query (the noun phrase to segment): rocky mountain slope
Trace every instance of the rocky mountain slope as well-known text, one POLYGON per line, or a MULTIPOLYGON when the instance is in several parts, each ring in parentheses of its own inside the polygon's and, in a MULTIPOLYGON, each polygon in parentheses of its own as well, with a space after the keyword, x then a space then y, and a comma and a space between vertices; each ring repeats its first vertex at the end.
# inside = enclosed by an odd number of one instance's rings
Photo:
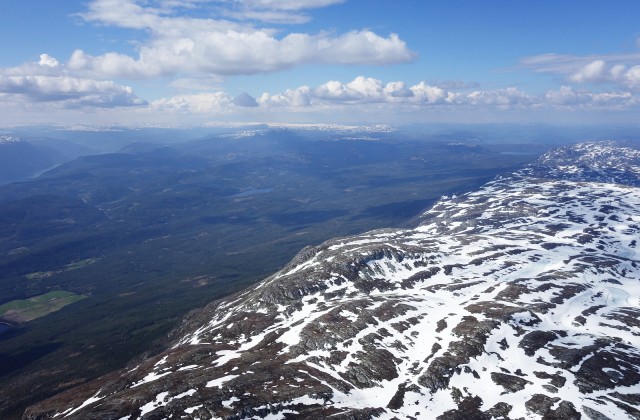
POLYGON ((640 152, 608 143, 590 143, 552 151, 526 169, 488 183, 477 192, 444 198, 425 214, 417 228, 406 230, 380 230, 354 237, 337 239, 302 251, 291 263, 253 288, 210 305, 185 320, 170 349, 153 358, 31 407, 25 418, 195 419, 224 418, 398 418, 487 419, 491 418, 600 419, 640 418, 640 208, 640 152))

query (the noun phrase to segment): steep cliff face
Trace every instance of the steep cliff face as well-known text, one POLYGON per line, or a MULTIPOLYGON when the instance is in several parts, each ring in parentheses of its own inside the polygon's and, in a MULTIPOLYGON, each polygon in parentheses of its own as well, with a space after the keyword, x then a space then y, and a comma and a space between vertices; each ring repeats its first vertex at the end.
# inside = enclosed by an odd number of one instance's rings
POLYGON ((640 418, 640 389, 640 185, 640 152, 606 142, 571 146, 547 154, 532 166, 489 183, 478 191, 456 197, 445 197, 424 215, 416 229, 374 231, 354 237, 337 239, 306 249, 280 271, 249 290, 214 303, 185 320, 172 347, 159 356, 29 408, 25 418, 328 418, 562 418, 640 418))

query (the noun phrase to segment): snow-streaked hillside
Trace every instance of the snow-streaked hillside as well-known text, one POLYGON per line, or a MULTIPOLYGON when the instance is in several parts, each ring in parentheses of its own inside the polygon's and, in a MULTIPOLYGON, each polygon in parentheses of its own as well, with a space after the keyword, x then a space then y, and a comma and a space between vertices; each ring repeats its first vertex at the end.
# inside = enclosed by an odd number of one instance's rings
POLYGON ((608 143, 574 145, 548 154, 531 167, 488 183, 477 192, 443 199, 424 215, 418 228, 406 230, 381 230, 331 241, 302 251, 290 264, 252 289, 212 304, 184 321, 172 349, 127 371, 118 372, 28 409, 27 417, 82 418, 322 418, 485 419, 493 418, 600 419, 640 418, 640 202, 640 152, 608 143))

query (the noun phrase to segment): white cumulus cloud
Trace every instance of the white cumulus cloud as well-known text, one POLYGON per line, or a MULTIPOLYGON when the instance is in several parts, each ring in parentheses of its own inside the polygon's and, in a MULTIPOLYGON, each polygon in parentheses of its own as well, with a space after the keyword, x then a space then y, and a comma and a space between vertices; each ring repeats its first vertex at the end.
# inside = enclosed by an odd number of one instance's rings
POLYGON ((570 75, 569 80, 578 83, 611 83, 631 89, 640 89, 640 65, 635 65, 630 68, 623 64, 608 65, 604 60, 595 60, 579 69, 579 70, 570 75))
MULTIPOLYGON (((311 34, 293 32, 281 36, 271 29, 220 19, 179 16, 172 9, 152 7, 140 1, 130 0, 95 0, 90 3, 87 11, 81 15, 85 20, 120 27, 147 31, 149 39, 140 45, 137 57, 114 52, 94 56, 80 49, 74 52, 68 64, 70 69, 97 77, 143 78, 181 74, 207 74, 228 75, 261 73, 281 70, 307 63, 319 64, 380 65, 411 61, 415 56, 396 34, 381 36, 369 30, 355 30, 342 34, 326 32, 311 34)), ((294 1, 274 2, 264 1, 241 2, 251 9, 257 8, 271 12, 276 12, 326 6, 338 1, 294 1)))
POLYGON ((41 66, 45 66, 54 68, 58 66, 59 66, 59 64, 58 60, 53 57, 52 57, 47 54, 40 54, 40 59, 38 63, 41 66))
POLYGON ((384 82, 378 79, 359 76, 349 82, 329 81, 314 88, 303 86, 296 89, 289 89, 282 93, 264 93, 256 101, 262 109, 277 107, 335 110, 340 108, 365 109, 374 105, 391 111, 414 110, 422 108, 448 106, 455 110, 472 109, 522 110, 546 108, 605 109, 627 109, 640 105, 639 101, 632 93, 621 91, 595 92, 584 89, 575 90, 567 86, 538 95, 528 93, 515 87, 495 89, 478 89, 470 90, 469 84, 460 84, 460 89, 448 89, 443 86, 430 84, 424 81, 410 86, 402 81, 384 82))
POLYGON ((99 81, 63 76, 0 76, 0 93, 5 101, 53 102, 57 102, 63 106, 72 108, 83 106, 101 107, 138 106, 146 104, 144 100, 134 95, 133 90, 129 87, 119 85, 111 81, 99 81))
POLYGON ((604 60, 596 60, 583 66, 577 71, 572 74, 569 78, 571 81, 579 83, 590 82, 600 82, 606 80, 606 64, 604 60))
POLYGON ((229 112, 233 107, 233 98, 225 92, 216 92, 212 93, 205 93, 189 95, 182 95, 169 98, 165 98, 154 101, 151 104, 152 110, 161 112, 191 114, 217 114, 229 112))
POLYGON ((525 106, 531 105, 535 100, 533 97, 522 91, 514 87, 509 87, 509 88, 485 91, 479 90, 469 93, 465 98, 465 103, 475 105, 484 105, 508 107, 525 106))
POLYGON ((352 81, 345 83, 338 81, 329 81, 313 89, 305 86, 278 94, 264 94, 258 99, 258 103, 265 106, 269 105, 301 107, 352 104, 350 105, 381 104, 392 104, 412 106, 432 106, 439 105, 520 107, 532 105, 535 101, 533 97, 513 87, 495 90, 475 90, 470 92, 465 89, 458 91, 450 90, 423 81, 411 86, 402 81, 394 81, 386 83, 378 79, 359 76, 352 81))
POLYGON ((455 95, 451 92, 447 92, 441 87, 430 85, 423 81, 411 87, 410 90, 412 92, 413 96, 417 102, 432 104, 445 102, 452 103, 455 99, 455 95))
POLYGON ((54 104, 59 107, 67 108, 88 107, 116 107, 139 106, 145 105, 146 101, 136 96, 132 88, 128 86, 124 86, 108 80, 96 80, 88 78, 78 77, 72 74, 53 57, 46 54, 41 54, 39 62, 28 63, 17 67, 0 69, 0 101, 5 102, 40 103, 54 104))
POLYGON ((546 54, 524 58, 521 62, 522 66, 537 72, 557 74, 565 76, 567 81, 579 84, 608 84, 634 90, 640 89, 640 53, 631 53, 627 54, 615 54, 596 56, 578 56, 551 54, 546 54))
POLYGON ((576 90, 568 86, 563 86, 556 90, 550 90, 543 96, 550 105, 557 105, 566 107, 583 108, 597 108, 620 109, 625 109, 639 105, 638 99, 629 92, 592 92, 584 89, 576 90))
POLYGON ((330 81, 316 88, 314 92, 314 98, 323 99, 331 101, 343 101, 376 102, 383 100, 384 96, 384 87, 381 81, 376 79, 359 76, 352 81, 345 84, 338 81, 330 81))
POLYGON ((312 101, 313 94, 308 86, 303 86, 296 89, 288 89, 282 93, 272 95, 268 93, 264 93, 257 99, 257 103, 261 106, 266 107, 277 106, 308 107, 312 105, 311 101, 312 101))

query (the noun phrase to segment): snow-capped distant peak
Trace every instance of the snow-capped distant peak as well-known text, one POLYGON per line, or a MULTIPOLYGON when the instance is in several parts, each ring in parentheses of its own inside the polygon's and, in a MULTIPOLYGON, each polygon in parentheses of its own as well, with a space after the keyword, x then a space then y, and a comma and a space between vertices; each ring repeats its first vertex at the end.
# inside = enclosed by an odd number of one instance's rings
POLYGON ((253 137, 259 134, 264 132, 264 130, 243 130, 235 132, 231 133, 223 134, 220 137, 233 139, 236 140, 240 139, 245 138, 253 137))
POLYGON ((257 127, 266 127, 272 129, 285 129, 305 131, 324 131, 338 133, 388 133, 397 131, 397 128, 385 124, 363 125, 326 124, 308 123, 285 123, 269 122, 265 123, 261 122, 246 122, 224 123, 212 122, 204 125, 211 127, 220 127, 235 128, 241 130, 253 130, 257 127))
POLYGON ((351 125, 329 124, 298 124, 292 123, 288 124, 282 123, 268 123, 267 126, 274 128, 285 128, 301 130, 313 130, 346 133, 387 133, 397 131, 397 129, 391 126, 385 124, 367 125, 351 125))
POLYGON ((0 144, 5 144, 22 142, 23 140, 19 137, 14 136, 0 135, 0 144))

